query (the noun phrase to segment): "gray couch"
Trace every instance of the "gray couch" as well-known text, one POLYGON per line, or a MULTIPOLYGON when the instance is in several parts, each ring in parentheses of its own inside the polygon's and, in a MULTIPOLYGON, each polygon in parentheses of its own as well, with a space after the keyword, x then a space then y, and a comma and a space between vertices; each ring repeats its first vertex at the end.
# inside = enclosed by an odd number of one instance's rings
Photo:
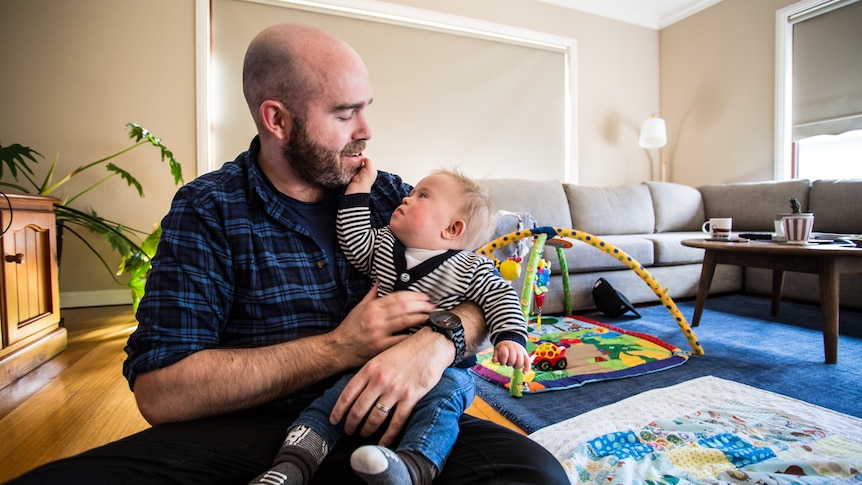
MULTIPOLYGON (((733 217, 733 234, 741 232, 773 232, 774 214, 789 212, 789 198, 797 196, 804 210, 815 213, 814 232, 862 234, 862 180, 807 180, 709 185, 696 188, 674 183, 656 182, 614 187, 586 187, 551 181, 533 181, 518 179, 487 179, 483 181, 496 209, 531 214, 540 226, 572 228, 596 235, 623 250, 643 265, 674 299, 696 297, 704 251, 680 245, 683 239, 708 237, 699 228, 709 217, 733 217)), ((619 261, 584 243, 575 240, 574 247, 565 250, 568 266, 574 311, 594 309, 591 292, 596 279, 603 277, 635 303, 658 302, 657 297, 638 275, 619 261)), ((761 269, 719 265, 712 282, 710 293, 743 291, 755 294, 769 295, 771 290, 771 272, 761 269)), ((788 272, 785 276, 784 297, 816 302, 819 294, 816 275, 788 272)), ((552 274, 543 312, 559 314, 563 312, 563 291, 556 254, 553 249, 546 248, 544 258, 551 262, 552 274)), ((862 277, 844 275, 841 282, 841 305, 849 308, 862 309, 862 277)), ((519 290, 522 284, 520 280, 514 283, 519 290)))

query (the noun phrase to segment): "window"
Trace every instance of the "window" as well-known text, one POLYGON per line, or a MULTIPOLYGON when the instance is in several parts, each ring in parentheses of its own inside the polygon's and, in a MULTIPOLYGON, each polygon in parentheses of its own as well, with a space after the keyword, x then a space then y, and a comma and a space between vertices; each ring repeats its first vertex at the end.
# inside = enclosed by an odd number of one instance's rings
POLYGON ((862 130, 854 130, 838 135, 819 135, 802 139, 796 142, 795 159, 795 178, 818 179, 862 178, 862 130))
POLYGON ((775 170, 775 178, 781 180, 791 178, 850 178, 862 176, 862 85, 859 81, 862 76, 862 32, 858 27, 862 22, 862 3, 857 0, 805 0, 777 12, 777 71, 775 170))
POLYGON ((208 110, 198 121, 211 149, 205 156, 207 172, 246 148, 255 128, 241 94, 241 63, 250 39, 264 28, 278 22, 298 22, 322 27, 347 41, 363 57, 372 78, 375 100, 369 114, 376 137, 365 152, 377 161, 378 169, 395 172, 408 181, 416 181, 436 167, 455 167, 474 177, 505 177, 515 172, 539 179, 555 178, 572 183, 577 183, 577 107, 576 43, 574 39, 374 0, 329 1, 281 0, 197 0, 199 8, 212 16, 198 20, 201 34, 211 25, 211 39, 198 39, 201 70, 212 69, 212 79, 204 91, 209 97, 200 103, 208 110), (537 160, 527 174, 523 169, 523 160, 537 160), (502 139, 524 141, 515 144, 498 142, 502 139), (446 139, 445 145, 428 141, 446 139))

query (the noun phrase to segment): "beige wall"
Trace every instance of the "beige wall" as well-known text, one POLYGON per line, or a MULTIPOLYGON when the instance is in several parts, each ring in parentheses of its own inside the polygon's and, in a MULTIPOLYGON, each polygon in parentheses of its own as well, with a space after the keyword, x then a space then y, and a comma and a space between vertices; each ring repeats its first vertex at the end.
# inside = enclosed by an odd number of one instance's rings
MULTIPOLYGON (((660 113, 668 122, 673 181, 695 184, 771 179, 774 72, 774 12, 792 0, 728 0, 659 32, 534 1, 522 0, 437 0, 432 4, 423 0, 393 0, 399 4, 445 12, 573 38, 578 42, 578 177, 581 184, 594 186, 637 183, 650 178, 646 153, 636 145, 640 123, 652 113, 660 113), (659 92, 659 65, 662 85, 659 92)), ((0 141, 29 145, 50 159, 59 150, 63 170, 126 146, 125 122, 138 121, 164 140, 183 164, 187 180, 196 175, 195 104, 194 0, 148 0, 145 7, 133 0, 2 0, 0 14, 6 21, 0 35, 0 61, 5 66, 0 95, 0 141)), ((82 204, 94 206, 100 214, 135 227, 147 228, 162 218, 175 191, 166 168, 155 161, 155 152, 135 151, 124 165, 143 182, 148 196, 142 201, 118 179, 82 204)), ((79 242, 67 242, 61 272, 61 291, 69 301, 81 301, 80 295, 96 295, 95 300, 112 304, 118 289, 79 242)))
POLYGON ((692 185, 767 180, 773 179, 775 70, 775 27, 776 11, 792 4, 798 0, 726 0, 660 31, 661 112, 667 123, 669 142, 667 153, 670 160, 672 181, 692 185))
MULTIPOLYGON (((4 144, 20 143, 31 147, 46 156, 39 164, 40 181, 57 152, 61 155, 58 173, 65 174, 78 165, 104 157, 131 144, 124 124, 133 120, 147 128, 167 145, 182 164, 186 178, 195 176, 195 105, 194 0, 148 0, 144 3, 130 0, 1 0, 0 13, 4 25, 0 32, 0 61, 4 67, 0 91, 0 140, 4 144)), ((136 176, 144 187, 146 196, 143 200, 118 177, 98 188, 96 196, 82 198, 74 204, 82 209, 92 205, 100 215, 147 231, 166 214, 175 189, 167 165, 161 163, 156 148, 142 146, 115 162, 136 176)), ((128 292, 114 283, 109 274, 80 241, 66 237, 60 273, 61 307, 82 293, 92 295, 98 302, 115 303, 117 297, 128 299, 128 292)), ((101 169, 80 176, 92 182, 108 174, 101 169)), ((114 268, 118 261, 105 252, 114 268)), ((101 240, 92 240, 95 245, 106 247, 101 240)))
MULTIPOLYGON (((187 180, 195 176, 195 113, 194 0, 148 0, 145 6, 134 0, 2 0, 0 14, 7 21, 0 35, 0 59, 5 67, 0 94, 0 141, 28 145, 50 157, 59 150, 62 170, 102 156, 126 145, 125 122, 140 122, 163 140, 182 162, 187 180)), ((658 32, 529 0, 439 0, 432 5, 440 11, 576 38, 578 43, 579 127, 579 179, 585 185, 637 183, 649 177, 646 156, 636 145, 638 124, 658 108, 658 32)), ((82 204, 94 206, 100 214, 135 227, 147 228, 161 219, 175 190, 165 169, 153 160, 154 153, 135 152, 129 169, 143 182, 148 197, 140 201, 119 179, 82 204)), ((113 303, 126 291, 115 286, 79 241, 67 241, 61 271, 61 291, 66 301, 92 301, 80 295, 94 295, 95 301, 113 303)), ((428 1, 400 0, 394 3, 429 9, 428 1)))

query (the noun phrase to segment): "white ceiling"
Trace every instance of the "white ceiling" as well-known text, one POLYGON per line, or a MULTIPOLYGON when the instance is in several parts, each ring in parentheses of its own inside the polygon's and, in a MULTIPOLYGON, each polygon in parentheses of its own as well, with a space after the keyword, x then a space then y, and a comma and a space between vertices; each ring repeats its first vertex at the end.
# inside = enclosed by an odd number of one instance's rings
POLYGON ((543 2, 618 20, 658 30, 674 23, 720 2, 722 0, 538 0, 543 2))

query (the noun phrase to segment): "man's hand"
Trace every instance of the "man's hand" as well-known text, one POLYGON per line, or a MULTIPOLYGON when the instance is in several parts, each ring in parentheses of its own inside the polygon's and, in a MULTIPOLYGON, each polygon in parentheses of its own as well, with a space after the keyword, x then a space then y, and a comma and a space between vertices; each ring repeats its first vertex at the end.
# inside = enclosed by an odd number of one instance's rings
POLYGON ((369 193, 377 177, 377 171, 369 158, 365 158, 363 163, 358 172, 353 177, 346 190, 345 194, 364 193, 369 193))
MULTIPOLYGON (((368 361, 345 387, 330 416, 330 422, 336 424, 344 420, 344 430, 349 434, 356 432, 364 418, 365 424, 359 430, 362 436, 369 436, 375 432, 391 413, 392 418, 379 443, 384 446, 391 444, 405 425, 414 407, 437 383, 445 370, 455 359, 455 348, 453 342, 442 334, 426 326, 388 350, 368 361)), ((463 324, 469 353, 474 352, 485 339, 487 332, 481 310, 475 303, 465 302, 450 310, 459 315, 463 324)))
POLYGON ((435 307, 424 293, 405 291, 394 292, 383 297, 378 297, 378 285, 376 282, 360 303, 352 309, 345 319, 331 334, 339 348, 348 349, 343 356, 352 359, 346 363, 346 368, 363 366, 367 361, 407 338, 406 330, 424 323, 435 307))
POLYGON ((337 424, 343 420, 346 434, 354 434, 365 419, 359 433, 366 437, 374 433, 387 418, 392 415, 389 426, 379 442, 383 446, 390 445, 406 424, 415 405, 437 384, 444 370, 454 358, 454 346, 446 337, 426 327, 421 329, 407 339, 369 361, 351 380, 343 391, 330 416, 330 423, 337 424))

